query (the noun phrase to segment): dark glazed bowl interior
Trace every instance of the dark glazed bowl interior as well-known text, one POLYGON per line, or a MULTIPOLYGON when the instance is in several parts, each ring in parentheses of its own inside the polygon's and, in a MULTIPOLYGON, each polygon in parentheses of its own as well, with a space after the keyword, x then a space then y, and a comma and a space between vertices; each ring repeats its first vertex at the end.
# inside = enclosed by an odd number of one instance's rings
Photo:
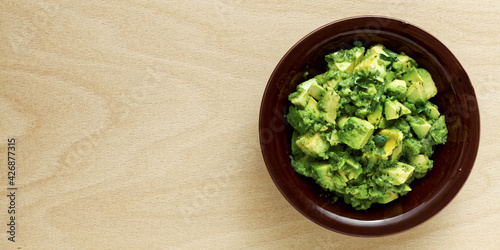
POLYGON ((479 144, 480 122, 476 97, 468 75, 453 54, 437 39, 421 29, 403 21, 382 17, 364 16, 340 20, 321 27, 304 37, 289 50, 277 65, 268 82, 262 99, 259 124, 261 150, 270 175, 283 196, 301 213, 314 222, 326 228, 343 234, 359 236, 381 236, 401 232, 421 224, 444 208, 460 190, 472 170, 479 144), (431 73, 438 89, 438 95, 432 99, 446 119, 449 132, 447 144, 437 147, 433 157, 434 167, 424 178, 415 181, 410 185, 413 190, 407 195, 385 205, 378 204, 365 211, 356 211, 340 199, 336 203, 332 203, 325 196, 325 192, 312 180, 299 175, 293 170, 290 159, 291 151, 290 141, 293 128, 285 121, 289 104, 287 98, 289 94, 295 91, 297 84, 305 80, 304 73, 308 72, 310 77, 326 71, 324 55, 339 49, 352 47, 352 43, 357 40, 362 41, 365 47, 380 43, 395 52, 404 52, 416 60, 419 66, 426 69, 431 73))

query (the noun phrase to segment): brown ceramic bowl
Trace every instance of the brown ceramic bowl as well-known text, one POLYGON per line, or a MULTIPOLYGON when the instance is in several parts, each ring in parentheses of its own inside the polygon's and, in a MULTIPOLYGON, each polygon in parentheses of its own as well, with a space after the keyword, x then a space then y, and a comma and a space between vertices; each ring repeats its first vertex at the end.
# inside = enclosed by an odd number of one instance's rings
POLYGON ((480 131, 480 123, 478 106, 474 90, 467 74, 453 54, 437 39, 423 30, 404 21, 378 16, 361 16, 332 22, 311 32, 298 42, 288 51, 277 65, 268 82, 262 99, 259 124, 261 150, 268 170, 277 187, 290 204, 312 221, 328 229, 344 234, 358 236, 380 236, 393 234, 407 230, 424 222, 442 210, 455 196, 464 184, 471 171, 477 154, 480 131), (416 60, 420 67, 427 69, 432 75, 438 89, 438 94, 432 100, 445 116, 449 132, 447 144, 437 147, 433 156, 434 166, 427 176, 410 184, 413 190, 406 195, 388 204, 377 204, 365 211, 356 211, 340 199, 335 203, 331 203, 325 196, 325 192, 311 179, 298 175, 291 166, 291 135, 293 128, 285 121, 289 103, 287 99, 289 94, 295 91, 297 84, 305 80, 304 72, 309 72, 309 77, 326 71, 325 54, 343 48, 349 48, 355 40, 362 41, 366 47, 380 42, 394 52, 404 52, 416 60))

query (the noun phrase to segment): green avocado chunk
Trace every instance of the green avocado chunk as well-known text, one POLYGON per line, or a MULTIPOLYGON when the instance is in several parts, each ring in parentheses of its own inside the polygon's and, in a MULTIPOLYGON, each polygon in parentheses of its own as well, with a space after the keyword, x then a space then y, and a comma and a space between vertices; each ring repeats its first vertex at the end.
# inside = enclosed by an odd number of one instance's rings
POLYGON ((381 61, 381 55, 388 57, 388 54, 384 51, 385 47, 379 44, 375 45, 368 49, 364 57, 360 62, 354 69, 353 71, 357 71, 362 70, 373 73, 376 75, 375 79, 383 83, 387 72, 386 67, 388 66, 381 61))
POLYGON ((433 161, 429 159, 427 155, 422 154, 418 154, 409 158, 409 162, 411 165, 415 167, 414 174, 415 178, 421 178, 425 176, 429 169, 431 169, 433 165, 433 161))
POLYGON ((416 168, 408 164, 400 162, 397 162, 395 167, 390 168, 386 170, 387 174, 391 177, 390 182, 394 185, 400 185, 404 183, 410 178, 414 170, 416 168))
POLYGON ((372 125, 377 126, 378 126, 382 118, 382 115, 383 109, 382 105, 378 105, 373 113, 369 113, 371 114, 367 115, 367 119, 372 125))
POLYGON ((438 91, 434 81, 433 81, 432 77, 428 71, 422 68, 418 68, 417 71, 418 73, 421 77, 423 81, 423 88, 426 96, 426 100, 427 100, 433 97, 437 94, 438 91))
POLYGON ((318 105, 318 103, 314 98, 310 97, 307 104, 304 109, 310 115, 310 119, 311 118, 315 120, 319 120, 320 118, 320 111, 318 105))
POLYGON ((287 116, 287 120, 290 125, 301 134, 306 132, 313 123, 313 120, 308 117, 310 116, 304 116, 303 114, 299 114, 299 111, 293 106, 289 106, 289 111, 287 116))
POLYGON ((339 133, 339 137, 340 141, 355 149, 359 149, 363 147, 368 141, 374 130, 374 126, 369 122, 365 120, 355 117, 350 117, 346 122, 342 128, 339 133))
POLYGON ((325 121, 334 124, 336 121, 338 106, 338 104, 340 100, 340 96, 333 90, 329 88, 327 88, 327 90, 320 100, 318 104, 321 110, 325 112, 323 118, 324 116, 325 121))
POLYGON ((385 105, 385 118, 388 120, 392 120, 397 119, 401 116, 404 115, 411 114, 411 110, 398 101, 396 100, 386 100, 385 105))
POLYGON ((407 116, 407 120, 415 133, 418 137, 418 138, 422 139, 426 137, 431 127, 431 124, 426 121, 425 118, 416 116, 407 116))
POLYGON ((437 106, 436 105, 431 103, 432 102, 427 102, 425 105, 425 112, 427 116, 431 119, 438 119, 440 115, 440 113, 437 106))
POLYGON ((344 72, 351 73, 356 65, 360 62, 363 57, 365 50, 363 47, 355 47, 348 50, 339 50, 326 56, 325 58, 328 63, 328 67, 331 69, 337 69, 344 72))
POLYGON ((416 62, 412 58, 408 56, 403 54, 399 54, 397 57, 397 61, 393 62, 393 68, 397 71, 403 71, 403 72, 408 70, 412 67, 416 67, 417 66, 416 62))
POLYGON ((329 146, 328 142, 324 139, 322 138, 321 133, 317 132, 312 135, 309 133, 307 133, 299 137, 296 142, 297 145, 304 153, 313 157, 325 157, 325 152, 328 150, 329 146))
POLYGON ((313 162, 312 167, 316 172, 318 176, 317 183, 325 189, 333 191, 337 189, 342 188, 346 186, 346 183, 340 175, 341 174, 331 172, 331 165, 327 163, 314 163, 313 162))
POLYGON ((404 76, 403 74, 402 80, 405 80, 407 84, 407 86, 410 86, 412 83, 417 82, 423 83, 424 81, 420 75, 415 67, 412 67, 404 76))
POLYGON ((318 85, 317 80, 316 82, 314 78, 310 80, 314 80, 311 84, 308 90, 308 92, 311 96, 315 98, 315 100, 319 100, 323 94, 325 90, 324 89, 322 86, 318 85))
POLYGON ((390 94, 391 95, 395 96, 398 100, 403 101, 404 101, 406 96, 407 90, 406 82, 404 80, 396 79, 389 83, 385 89, 385 92, 390 94))

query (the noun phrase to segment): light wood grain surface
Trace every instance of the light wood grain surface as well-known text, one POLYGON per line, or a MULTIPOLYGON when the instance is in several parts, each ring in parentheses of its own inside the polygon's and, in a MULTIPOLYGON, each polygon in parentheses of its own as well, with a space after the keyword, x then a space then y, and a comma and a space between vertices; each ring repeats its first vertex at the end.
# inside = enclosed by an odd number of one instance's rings
POLYGON ((498 111, 500 68, 500 1, 398 1, 392 0, 362 1, 238 1, 220 0, 198 1, 19 1, 1 0, 0 6, 0 249, 211 249, 268 248, 291 249, 436 249, 500 249, 500 165, 497 159, 500 152, 500 136, 498 111), (444 210, 427 222, 407 232, 383 238, 355 238, 328 231, 308 220, 290 206, 275 187, 263 162, 258 141, 258 119, 261 97, 270 74, 285 52, 299 39, 317 27, 341 18, 364 14, 384 15, 403 19, 424 29, 437 37, 455 54, 469 74, 475 88, 481 113, 481 143, 475 167, 462 191, 444 210), (7 169, 7 138, 16 138, 16 243, 8 241, 9 208, 7 169))

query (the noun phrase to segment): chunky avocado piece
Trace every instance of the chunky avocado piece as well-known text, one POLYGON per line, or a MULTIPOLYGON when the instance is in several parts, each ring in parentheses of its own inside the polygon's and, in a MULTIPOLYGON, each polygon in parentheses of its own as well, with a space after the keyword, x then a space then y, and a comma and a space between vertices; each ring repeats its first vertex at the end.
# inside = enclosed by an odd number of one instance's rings
POLYGON ((345 182, 347 182, 351 180, 356 179, 362 172, 362 168, 358 168, 360 169, 350 170, 352 171, 339 170, 337 171, 341 177, 342 177, 345 182))
POLYGON ((304 108, 306 106, 310 96, 307 90, 305 90, 302 88, 297 88, 299 89, 295 92, 291 94, 290 94, 288 98, 290 102, 300 108, 304 108))
POLYGON ((305 81, 301 83, 297 86, 297 90, 302 89, 307 91, 313 83, 316 83, 317 85, 317 80, 316 78, 312 78, 310 79, 305 81))
POLYGON ((348 176, 348 172, 347 174, 346 172, 341 170, 337 170, 338 173, 344 181, 345 182, 347 183, 349 180, 347 176, 348 176))
POLYGON ((400 54, 395 58, 399 59, 397 61, 393 62, 393 68, 398 71, 406 71, 410 69, 412 67, 416 67, 417 65, 417 64, 414 59, 404 54, 400 54))
POLYGON ((440 129, 438 130, 434 130, 430 132, 430 134, 432 138, 435 142, 437 144, 442 144, 446 143, 447 139, 447 137, 448 131, 445 129, 440 129))
POLYGON ((325 59, 328 63, 328 67, 331 69, 337 69, 351 74, 354 68, 361 60, 364 54, 365 49, 362 47, 355 47, 348 50, 339 50, 329 55, 325 56, 325 59))
POLYGON ((404 183, 400 185, 399 184, 397 194, 396 192, 391 190, 387 190, 383 196, 377 198, 377 202, 384 204, 388 203, 396 199, 401 195, 405 195, 407 193, 412 190, 409 186, 408 184, 404 183))
POLYGON ((327 88, 327 90, 321 98, 318 104, 320 110, 324 111, 324 119, 328 122, 334 124, 335 124, 337 115, 338 105, 340 98, 340 97, 333 89, 327 88))
POLYGON ((308 116, 305 117, 299 114, 299 111, 293 106, 289 106, 289 111, 287 115, 287 120, 290 125, 301 134, 305 133, 313 123, 313 120, 307 117, 308 116))
POLYGON ((363 58, 365 52, 365 48, 363 47, 355 47, 350 50, 353 52, 355 60, 354 62, 353 69, 360 63, 363 58))
POLYGON ((369 122, 365 120, 355 117, 350 117, 345 123, 339 133, 339 140, 352 148, 357 149, 361 149, 368 141, 374 130, 374 126, 369 122))
POLYGON ((437 120, 435 120, 429 132, 433 140, 436 144, 442 144, 446 143, 447 140, 447 136, 448 132, 445 121, 445 117, 441 115, 437 120))
POLYGON ((340 143, 340 139, 339 139, 337 130, 332 130, 334 131, 331 131, 330 137, 327 139, 331 146, 334 146, 339 144, 340 143))
POLYGON ((438 119, 440 115, 440 112, 438 111, 438 107, 430 102, 427 102, 425 105, 425 113, 429 118, 434 119, 438 119))
POLYGON ((354 67, 354 61, 345 61, 343 62, 336 62, 334 65, 334 69, 336 69, 350 73, 351 73, 354 67))
POLYGON ((339 170, 337 171, 344 180, 346 182, 347 182, 358 177, 363 171, 361 164, 354 159, 355 158, 351 156, 345 160, 339 167, 339 170))
POLYGON ((382 204, 386 204, 398 198, 399 197, 398 194, 391 191, 386 191, 386 194, 385 192, 384 196, 378 198, 377 201, 377 202, 382 204))
POLYGON ((403 74, 402 80, 405 80, 407 84, 407 86, 409 86, 414 82, 418 82, 423 83, 424 81, 419 74, 416 68, 414 67, 412 67, 404 76, 403 74))
POLYGON ((320 117, 320 111, 318 105, 318 103, 314 98, 310 97, 309 98, 308 102, 304 109, 310 116, 313 119, 319 121, 320 117))
POLYGON ((411 114, 411 110, 398 101, 396 100, 391 100, 389 99, 385 101, 385 108, 384 106, 385 118, 388 120, 393 120, 398 118, 403 115, 411 114))
POLYGON ((341 116, 343 117, 339 117, 337 120, 338 127, 341 129, 345 126, 346 122, 348 121, 350 117, 348 116, 341 116))
POLYGON ((318 84, 315 80, 310 86, 308 90, 308 93, 317 100, 321 100, 320 99, 324 92, 325 91, 323 87, 319 85, 318 84))
POLYGON ((399 159, 403 149, 403 145, 401 144, 399 144, 393 149, 390 159, 393 162, 400 160, 399 159))
POLYGON ((407 91, 406 95, 407 101, 413 103, 426 102, 427 100, 426 96, 427 96, 424 90, 423 83, 419 82, 412 82, 410 86, 407 91))
POLYGON ((388 56, 386 52, 384 51, 385 47, 379 44, 373 46, 366 51, 364 58, 360 62, 354 69, 353 71, 364 70, 375 73, 378 72, 378 76, 376 78, 378 81, 383 82, 385 77, 387 73, 386 66, 387 66, 380 58, 380 54, 383 54, 384 56, 388 56))
POLYGON ((371 96, 375 96, 373 95, 377 94, 377 89, 374 84, 369 84, 367 90, 366 88, 366 93, 371 96))
POLYGON ((393 120, 399 118, 401 108, 399 104, 394 101, 388 100, 386 100, 385 105, 384 111, 385 117, 388 120, 393 120))
POLYGON ((317 181, 316 182, 325 189, 328 190, 333 191, 335 185, 331 177, 329 176, 328 175, 331 170, 331 165, 327 163, 323 163, 313 162, 311 165, 313 170, 315 171, 318 177, 317 181))
POLYGON ((386 128, 388 126, 388 122, 386 118, 382 116, 378 125, 378 128, 386 128))
POLYGON ((325 140, 321 136, 320 132, 316 132, 316 133, 312 135, 308 132, 298 138, 296 142, 297 145, 304 153, 313 157, 318 157, 325 158, 325 153, 329 148, 329 143, 325 140))
POLYGON ((391 83, 389 82, 391 82, 395 79, 395 75, 394 71, 389 71, 388 73, 387 71, 385 78, 385 82, 391 83))
POLYGON ((421 102, 425 102, 432 97, 436 95, 437 89, 429 73, 424 69, 417 69, 413 67, 401 78, 406 81, 408 88, 406 96, 408 101, 414 103, 421 102))
POLYGON ((339 174, 335 172, 333 174, 331 171, 331 165, 327 163, 311 163, 312 167, 315 171, 318 177, 316 181, 319 185, 328 190, 333 191, 336 189, 340 189, 346 186, 346 183, 343 179, 339 174))
POLYGON ((423 88, 426 95, 426 98, 427 100, 433 97, 438 93, 437 88, 434 81, 433 80, 430 73, 426 70, 422 68, 418 68, 417 71, 423 81, 423 88))
POLYGON ((391 177, 390 182, 394 185, 400 185, 406 182, 412 175, 415 168, 415 167, 412 166, 405 163, 399 162, 397 162, 395 166, 386 170, 386 173, 391 177))
POLYGON ((417 116, 407 116, 407 118, 406 118, 410 125, 413 130, 418 137, 418 138, 422 139, 426 137, 432 125, 425 120, 425 118, 417 116))
POLYGON ((291 94, 290 94, 288 98, 290 102, 298 107, 303 108, 307 105, 310 96, 312 96, 317 99, 318 101, 321 94, 323 87, 320 86, 315 78, 312 78, 308 80, 301 83, 297 86, 297 91, 291 94))
MULTIPOLYGON (((349 178, 350 180, 355 178, 359 176, 362 172, 362 168, 361 164, 354 159, 354 157, 348 157, 350 158, 346 159, 346 163, 343 167, 348 166, 349 178)), ((346 169, 345 167, 344 169, 346 169)))
POLYGON ((392 154, 394 149, 401 143, 404 137, 403 133, 400 130, 393 128, 390 129, 383 129, 379 131, 379 134, 384 136, 388 138, 384 146, 383 147, 385 152, 386 153, 381 155, 382 157, 386 157, 392 154))
POLYGON ((421 178, 426 175, 429 169, 433 168, 433 161, 428 158, 428 156, 422 154, 418 154, 409 158, 409 163, 413 166, 415 167, 414 174, 416 178, 421 178))
POLYGON ((382 105, 378 105, 373 113, 371 113, 368 115, 367 116, 367 120, 375 126, 376 126, 379 124, 382 117, 383 108, 382 105))
POLYGON ((390 95, 395 96, 398 100, 403 101, 404 101, 406 96, 407 90, 406 82, 403 80, 396 79, 391 82, 386 86, 385 91, 387 93, 390 95))
POLYGON ((327 87, 334 89, 339 81, 341 80, 339 79, 333 79, 331 80, 330 80, 323 84, 325 85, 322 86, 327 87))

